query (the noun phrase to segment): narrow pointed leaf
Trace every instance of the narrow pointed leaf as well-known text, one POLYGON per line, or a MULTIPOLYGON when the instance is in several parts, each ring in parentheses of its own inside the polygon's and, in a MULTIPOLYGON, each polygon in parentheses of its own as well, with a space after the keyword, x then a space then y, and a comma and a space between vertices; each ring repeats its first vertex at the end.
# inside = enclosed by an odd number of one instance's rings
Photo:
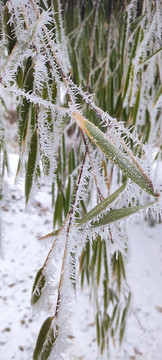
POLYGON ((83 225, 89 221, 93 220, 96 216, 100 215, 101 212, 106 209, 106 207, 116 199, 121 192, 125 189, 126 185, 126 183, 125 183, 116 191, 107 198, 102 201, 91 210, 85 215, 81 218, 83 219, 78 220, 77 223, 78 226, 82 226, 83 225))
POLYGON ((7 66, 12 70, 16 72, 18 67, 20 63, 20 59, 22 58, 22 54, 26 54, 25 53, 29 47, 38 29, 40 23, 42 19, 43 14, 41 14, 36 22, 30 26, 28 32, 24 33, 24 37, 23 41, 21 41, 17 42, 13 48, 10 46, 12 49, 12 55, 9 62, 7 62, 7 66))
POLYGON ((158 53, 162 51, 162 48, 159 48, 159 49, 154 52, 154 53, 150 55, 144 60, 139 63, 142 64, 142 65, 146 63, 152 59, 150 58, 152 58, 158 53))
POLYGON ((99 285, 100 280, 101 266, 102 260, 101 262, 102 258, 102 242, 100 236, 98 238, 98 255, 97 270, 97 285, 99 285))
POLYGON ((29 153, 27 166, 25 180, 25 191, 26 205, 28 202, 32 186, 34 179, 34 175, 36 166, 37 150, 38 139, 36 129, 32 136, 29 151, 29 153))
POLYGON ((11 14, 10 14, 7 6, 5 6, 3 12, 3 22, 4 30, 7 36, 7 46, 9 54, 11 53, 13 48, 14 48, 15 44, 16 44, 15 31, 13 24, 10 23, 10 20, 11 14))
POLYGON ((150 204, 136 206, 132 207, 123 208, 117 209, 113 209, 111 210, 100 219, 97 221, 95 221, 91 224, 93 228, 111 223, 122 219, 128 216, 132 215, 140 210, 145 208, 154 204, 155 203, 148 203, 150 204))
POLYGON ((153 187, 151 183, 146 176, 146 175, 141 172, 134 163, 131 162, 114 144, 101 130, 92 123, 87 120, 80 114, 76 112, 73 112, 73 116, 74 118, 82 129, 89 137, 95 144, 95 145, 99 147, 106 156, 117 166, 134 182, 141 188, 148 192, 150 194, 154 196, 158 196, 157 195, 154 191, 153 187))
POLYGON ((57 236, 60 230, 60 228, 56 230, 50 233, 49 233, 46 235, 38 239, 39 240, 43 240, 47 238, 57 236))
POLYGON ((44 273, 43 274, 43 270, 41 267, 37 273, 35 278, 32 290, 31 301, 31 305, 34 305, 39 299, 41 295, 46 283, 46 279, 44 273))
POLYGON ((40 330, 37 341, 33 356, 33 360, 40 360, 38 359, 44 360, 48 359, 51 352, 53 346, 57 338, 57 330, 55 334, 54 332, 53 325, 53 317, 48 317, 44 322, 40 330))
MULTIPOLYGON (((19 139, 20 149, 22 145, 22 141, 24 141, 26 137, 27 129, 29 120, 31 121, 33 121, 32 117, 33 113, 29 114, 30 105, 30 101, 25 98, 24 97, 20 105, 19 112, 19 139), (31 117, 31 120, 30 119, 31 117)), ((34 77, 34 71, 35 71, 33 66, 32 66, 28 69, 24 82, 24 88, 26 92, 32 91, 33 87, 34 77)))

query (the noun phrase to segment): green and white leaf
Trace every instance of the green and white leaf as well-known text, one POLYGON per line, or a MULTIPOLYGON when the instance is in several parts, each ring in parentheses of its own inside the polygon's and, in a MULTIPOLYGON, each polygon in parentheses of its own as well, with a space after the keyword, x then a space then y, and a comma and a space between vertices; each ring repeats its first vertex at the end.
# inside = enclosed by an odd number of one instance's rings
POLYGON ((46 360, 48 359, 51 352, 54 344, 57 338, 57 326, 54 332, 54 317, 48 317, 44 322, 41 328, 38 336, 36 345, 33 356, 33 360, 46 360))
POLYGON ((93 220, 93 219, 101 214, 101 212, 105 210, 109 204, 110 204, 118 197, 120 193, 122 193, 126 186, 126 183, 121 186, 121 187, 108 197, 102 201, 98 204, 85 215, 80 219, 77 221, 77 225, 79 226, 83 226, 85 224, 89 221, 93 220))
POLYGON ((151 203, 144 205, 140 205, 132 207, 132 206, 125 208, 115 209, 111 209, 107 214, 103 215, 103 217, 96 221, 92 222, 91 226, 94 228, 97 227, 104 225, 109 224, 116 221, 124 219, 124 218, 132 215, 139 211, 155 204, 153 201, 152 203, 151 203))
POLYGON ((141 188, 143 189, 150 194, 156 197, 157 195, 155 192, 151 183, 148 179, 146 175, 140 171, 136 165, 127 157, 126 157, 124 153, 118 149, 110 139, 97 127, 92 123, 83 117, 83 116, 76 112, 73 112, 73 116, 74 118, 82 129, 89 137, 94 143, 96 146, 100 148, 103 153, 131 179, 134 182, 141 188))
POLYGON ((39 300, 46 283, 46 278, 43 272, 43 271, 42 267, 37 273, 35 278, 32 290, 31 301, 31 305, 34 305, 39 300))

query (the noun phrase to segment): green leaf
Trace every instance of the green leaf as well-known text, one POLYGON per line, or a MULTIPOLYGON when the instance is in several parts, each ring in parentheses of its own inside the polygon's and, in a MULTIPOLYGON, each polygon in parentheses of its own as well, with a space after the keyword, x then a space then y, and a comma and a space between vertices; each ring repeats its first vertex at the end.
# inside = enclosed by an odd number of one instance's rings
POLYGON ((114 320, 117 312, 118 305, 117 303, 114 307, 112 315, 111 322, 113 323, 114 320))
POLYGON ((58 223, 61 227, 62 223, 63 209, 64 208, 63 197, 62 193, 60 191, 57 196, 57 198, 55 206, 54 219, 53 224, 55 228, 56 223, 58 223))
POLYGON ((37 132, 36 129, 32 136, 29 151, 29 153, 27 165, 25 179, 25 193, 26 205, 27 205, 29 198, 31 190, 34 180, 34 176, 36 165, 37 152, 37 148, 38 140, 37 132))
POLYGON ((67 216, 69 210, 70 204, 71 190, 71 178, 69 175, 68 184, 66 190, 66 194, 65 209, 65 216, 67 216))
POLYGON ((101 238, 99 235, 97 240, 98 244, 98 255, 97 270, 97 285, 99 285, 100 279, 101 267, 102 251, 102 243, 101 238))
POLYGON ((16 43, 15 30, 13 24, 10 23, 10 18, 11 16, 8 9, 8 6, 5 6, 3 12, 3 19, 4 29, 7 36, 7 41, 8 53, 10 54, 12 51, 16 43))
POLYGON ((104 276, 106 280, 106 283, 108 283, 109 279, 108 266, 107 251, 106 246, 106 242, 105 240, 101 240, 103 241, 103 249, 104 265, 104 276))
POLYGON ((49 356, 51 352, 53 346, 57 338, 57 335, 58 329, 56 326, 56 330, 54 334, 53 322, 54 318, 52 317, 48 317, 44 322, 41 328, 38 336, 36 345, 33 356, 33 360, 40 360, 38 359, 44 360, 48 359, 49 356))
POLYGON ((160 48, 157 50, 152 54, 145 59, 146 60, 140 61, 140 64, 145 64, 146 63, 159 52, 161 52, 162 50, 162 48, 160 48))
POLYGON ((125 269, 124 264, 123 257, 120 251, 118 254, 118 260, 120 263, 121 271, 122 269, 123 278, 126 279, 125 269))
POLYGON ((128 83, 129 85, 131 70, 133 65, 132 64, 132 59, 134 58, 138 42, 139 38, 140 30, 140 25, 136 31, 134 39, 134 43, 132 49, 131 58, 130 56, 130 61, 127 72, 124 88, 123 94, 123 98, 125 98, 128 88, 128 83))
MULTIPOLYGON (((32 128, 33 126, 33 109, 36 107, 32 105, 31 114, 29 114, 30 105, 30 101, 29 101, 25 98, 24 97, 20 105, 19 112, 19 139, 20 149, 22 145, 22 141, 24 141, 26 137, 27 130, 29 119, 30 118, 31 118, 32 128)), ((24 88, 26 92, 31 91, 32 91, 33 87, 34 77, 34 71, 35 71, 33 66, 31 66, 27 72, 24 82, 24 88)))
POLYGON ((77 225, 80 226, 81 226, 88 222, 89 221, 93 220, 96 216, 100 215, 101 212, 106 209, 108 205, 114 201, 118 196, 125 188, 126 187, 126 183, 125 183, 117 190, 107 198, 102 201, 98 204, 85 215, 80 219, 77 221, 77 225))
MULTIPOLYGON (((12 52, 12 55, 9 60, 10 60, 7 64, 7 65, 10 69, 14 70, 16 64, 17 68, 18 67, 20 63, 20 60, 22 56, 25 52, 30 46, 31 42, 32 42, 35 35, 37 31, 39 25, 42 20, 42 16, 44 16, 41 14, 38 19, 38 20, 33 23, 28 30, 28 31, 24 37, 23 41, 20 41, 15 44, 14 48, 14 52, 12 52)), ((11 38, 12 40, 13 36, 13 34, 11 38)))
POLYGON ((100 344, 100 331, 99 316, 97 312, 96 317, 96 324, 97 338, 97 343, 99 347, 100 344))
POLYGON ((137 91, 136 99, 135 104, 133 110, 133 126, 135 126, 136 122, 137 115, 140 101, 140 86, 139 89, 137 91))
POLYGON ((32 290, 31 301, 31 305, 34 305, 39 299, 45 286, 46 282, 46 278, 43 272, 43 271, 42 267, 37 273, 35 278, 32 290))
POLYGON ((160 87, 155 98, 153 106, 155 106, 158 100, 162 94, 162 86, 160 86, 160 87))
POLYGON ((100 226, 104 225, 117 221, 126 217, 132 215, 137 212, 154 204, 154 202, 144 205, 142 205, 131 207, 131 206, 127 208, 113 209, 111 210, 100 219, 96 221, 92 222, 91 226, 94 228, 100 226))
POLYGON ((123 338, 125 330, 125 324, 127 312, 127 308, 125 307, 123 311, 122 317, 121 319, 120 332, 119 336, 120 344, 121 345, 123 338))
POLYGON ((119 293, 121 290, 121 268, 120 264, 121 266, 119 259, 119 257, 116 262, 117 270, 117 282, 119 293))
POLYGON ((86 132, 86 133, 89 137, 113 163, 117 166, 134 182, 141 188, 148 192, 150 194, 154 196, 158 196, 157 195, 154 191, 153 187, 151 183, 144 173, 141 172, 134 163, 130 161, 128 157, 125 156, 123 152, 119 150, 109 138, 98 128, 92 123, 87 120, 80 114, 76 112, 73 112, 74 119, 77 121, 82 130, 86 132))
POLYGON ((98 243, 97 240, 94 240, 92 244, 93 255, 92 255, 90 268, 92 273, 94 272, 95 264, 96 264, 97 254, 98 243))

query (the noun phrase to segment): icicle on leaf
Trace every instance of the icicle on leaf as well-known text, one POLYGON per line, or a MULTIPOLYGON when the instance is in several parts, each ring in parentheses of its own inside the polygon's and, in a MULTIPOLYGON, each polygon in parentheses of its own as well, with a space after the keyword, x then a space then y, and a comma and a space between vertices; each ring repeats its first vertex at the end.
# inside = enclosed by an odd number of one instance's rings
POLYGON ((44 360, 48 359, 49 356, 51 352, 53 346, 57 338, 57 332, 58 330, 56 326, 56 331, 54 331, 53 324, 54 317, 48 317, 44 322, 41 328, 38 336, 36 345, 33 356, 33 360, 37 360, 39 359, 44 360))
POLYGON ((94 221, 91 225, 93 228, 111 223, 122 219, 128 216, 132 215, 140 210, 145 208, 154 204, 155 203, 148 203, 150 204, 136 206, 132 207, 131 206, 126 208, 114 209, 110 210, 107 214, 103 215, 103 217, 97 221, 94 221))
POLYGON ((33 182, 34 178, 34 174, 36 166, 37 150, 38 139, 37 132, 36 129, 32 136, 29 151, 28 162, 27 164, 25 180, 25 193, 26 205, 27 205, 29 198, 33 182))
POLYGON ((35 279, 32 290, 31 301, 31 305, 34 305, 39 299, 45 286, 46 280, 46 278, 43 272, 43 271, 42 267, 37 273, 35 279))
POLYGON ((144 174, 138 169, 136 165, 131 162, 113 143, 101 130, 92 123, 84 118, 82 115, 76 112, 73 112, 73 116, 74 118, 82 129, 89 137, 94 143, 95 145, 99 147, 106 156, 117 166, 134 182, 141 188, 148 192, 150 194, 154 196, 158 196, 157 195, 154 191, 153 187, 151 183, 147 178, 145 174, 144 174))
POLYGON ((106 209, 106 207, 116 199, 121 192, 125 189, 126 185, 126 183, 125 183, 117 190, 107 198, 102 201, 92 209, 85 215, 84 215, 82 219, 78 220, 77 223, 78 226, 82 226, 83 225, 89 221, 93 220, 96 216, 100 215, 101 212, 106 209))

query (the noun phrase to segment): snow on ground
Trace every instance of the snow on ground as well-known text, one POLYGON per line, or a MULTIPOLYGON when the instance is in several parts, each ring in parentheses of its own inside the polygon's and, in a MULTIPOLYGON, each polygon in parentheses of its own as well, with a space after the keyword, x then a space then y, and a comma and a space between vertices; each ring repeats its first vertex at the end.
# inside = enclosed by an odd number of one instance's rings
MULTIPOLYGON (((35 274, 42 265, 47 253, 40 245, 36 239, 52 230, 52 218, 50 188, 44 185, 38 199, 37 207, 33 210, 32 214, 25 211, 25 205, 23 193, 23 184, 14 185, 15 168, 18 160, 17 155, 12 153, 10 157, 11 171, 10 177, 5 183, 5 196, 3 201, 1 213, 2 223, 2 237, 0 267, 0 335, 0 360, 31 360, 33 350, 38 332, 42 323, 47 316, 43 314, 37 316, 32 314, 30 303, 31 291, 35 274)), ((110 360, 162 360, 162 224, 157 224, 153 227, 149 226, 147 222, 135 223, 128 231, 129 237, 127 264, 127 279, 132 291, 132 301, 124 341, 121 349, 112 349, 110 360)), ((89 301, 88 289, 85 290, 76 302, 72 319, 72 327, 69 331, 69 348, 64 360, 95 360, 100 359, 96 344, 95 326, 92 307, 88 305, 89 301)))

